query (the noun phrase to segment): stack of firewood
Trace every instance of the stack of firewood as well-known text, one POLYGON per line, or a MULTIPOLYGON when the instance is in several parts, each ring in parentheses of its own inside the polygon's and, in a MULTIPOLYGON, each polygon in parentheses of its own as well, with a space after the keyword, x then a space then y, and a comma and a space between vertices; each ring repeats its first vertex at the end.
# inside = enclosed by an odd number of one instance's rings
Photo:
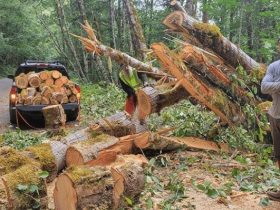
POLYGON ((20 89, 17 96, 17 103, 27 105, 50 105, 48 104, 54 105, 58 104, 73 103, 78 101, 77 96, 78 92, 76 89, 76 85, 65 76, 63 76, 58 70, 46 71, 46 70, 38 73, 30 72, 27 74, 22 73, 18 76, 15 79, 16 86, 20 89))

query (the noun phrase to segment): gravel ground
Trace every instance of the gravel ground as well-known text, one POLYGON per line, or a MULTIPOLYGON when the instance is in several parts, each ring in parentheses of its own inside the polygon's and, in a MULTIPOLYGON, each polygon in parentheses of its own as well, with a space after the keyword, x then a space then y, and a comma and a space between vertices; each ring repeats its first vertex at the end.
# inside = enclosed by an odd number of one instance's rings
POLYGON ((12 84, 12 80, 8 79, 0 79, 0 133, 4 132, 4 131, 9 125, 9 92, 12 84))

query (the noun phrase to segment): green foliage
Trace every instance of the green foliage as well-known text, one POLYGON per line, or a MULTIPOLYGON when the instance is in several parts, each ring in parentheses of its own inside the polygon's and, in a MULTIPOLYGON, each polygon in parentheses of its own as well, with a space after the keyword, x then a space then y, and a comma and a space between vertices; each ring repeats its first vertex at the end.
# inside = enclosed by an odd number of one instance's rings
POLYGON ((0 146, 10 146, 16 149, 21 150, 29 146, 35 145, 40 143, 43 141, 44 137, 37 134, 33 133, 29 131, 22 131, 18 129, 14 131, 12 130, 10 130, 6 131, 2 136, 2 141, 0 141, 0 146))
MULTIPOLYGON (((17 186, 17 190, 21 193, 26 195, 31 198, 32 198, 33 202, 32 206, 29 206, 33 209, 40 209, 41 205, 41 200, 40 191, 43 190, 41 187, 35 184, 28 184, 30 185, 24 184, 18 184, 17 186)), ((48 177, 49 173, 46 171, 40 171, 38 175, 45 183, 46 186, 46 180, 44 180, 48 177)))
POLYGON ((118 111, 125 109, 123 108, 125 103, 125 97, 124 92, 115 86, 116 85, 110 84, 101 83, 97 85, 93 84, 85 84, 81 86, 82 95, 81 108, 82 112, 86 119, 84 120, 96 120, 103 117, 112 115, 118 111))

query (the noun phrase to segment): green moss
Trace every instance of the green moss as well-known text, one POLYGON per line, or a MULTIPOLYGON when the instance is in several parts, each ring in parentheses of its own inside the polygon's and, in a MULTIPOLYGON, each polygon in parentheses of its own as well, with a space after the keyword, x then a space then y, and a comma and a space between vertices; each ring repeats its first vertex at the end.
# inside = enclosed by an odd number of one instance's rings
POLYGON ((113 138, 112 137, 106 134, 105 134, 101 133, 103 134, 97 135, 94 137, 88 140, 81 142, 81 144, 90 145, 91 145, 98 142, 103 142, 109 139, 109 138, 113 138))
POLYGON ((197 30, 202 31, 213 36, 218 37, 222 37, 222 35, 219 27, 213 24, 212 26, 212 24, 204 23, 196 23, 193 25, 197 30))
POLYGON ((15 150, 15 149, 8 147, 2 147, 0 150, 0 175, 3 175, 10 172, 15 170, 19 167, 26 164, 31 161, 33 161, 29 158, 24 156, 20 153, 15 150))
POLYGON ((74 183, 80 182, 82 177, 86 177, 92 174, 93 174, 93 172, 89 167, 83 166, 72 166, 67 170, 67 174, 71 179, 74 183))
POLYGON ((38 145, 27 148, 27 151, 29 151, 34 155, 36 160, 37 160, 41 163, 43 170, 47 170, 51 168, 49 167, 52 167, 55 161, 55 158, 52 152, 52 149, 50 145, 48 144, 42 144, 38 145))

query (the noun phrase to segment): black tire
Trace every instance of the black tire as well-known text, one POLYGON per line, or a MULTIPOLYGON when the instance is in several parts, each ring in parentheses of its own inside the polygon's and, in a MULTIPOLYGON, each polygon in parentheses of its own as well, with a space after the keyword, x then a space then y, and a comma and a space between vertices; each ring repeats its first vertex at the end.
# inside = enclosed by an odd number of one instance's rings
POLYGON ((10 107, 9 111, 10 113, 10 123, 15 125, 16 123, 17 125, 16 114, 16 110, 14 110, 10 107))

